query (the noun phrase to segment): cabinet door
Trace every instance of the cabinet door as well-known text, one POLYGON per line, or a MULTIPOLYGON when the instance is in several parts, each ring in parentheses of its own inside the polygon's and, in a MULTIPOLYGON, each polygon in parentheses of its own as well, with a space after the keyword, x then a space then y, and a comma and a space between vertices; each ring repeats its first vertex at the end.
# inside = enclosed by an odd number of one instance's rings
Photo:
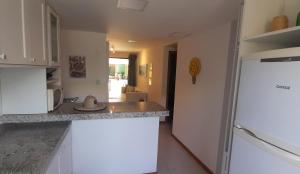
POLYGON ((23 17, 22 10, 24 5, 24 1, 18 0, 1 0, 0 3, 0 64, 27 64, 25 57, 26 52, 24 48, 24 41, 23 24, 24 24, 22 20, 24 16, 23 17))
POLYGON ((52 66, 60 66, 60 21, 58 16, 48 5, 48 25, 47 29, 48 33, 48 47, 49 65, 52 66))
POLYGON ((47 169, 46 174, 60 174, 60 153, 58 152, 54 157, 51 162, 47 169))
POLYGON ((35 65, 45 65, 47 64, 46 57, 46 52, 45 25, 45 0, 23 0, 24 2, 24 8, 23 13, 24 11, 25 35, 25 48, 27 52, 26 57, 30 63, 30 64, 35 65))
POLYGON ((72 145, 71 130, 69 130, 69 131, 65 138, 61 147, 60 154, 60 174, 72 174, 72 145))
POLYGON ((68 132, 59 148, 47 169, 46 174, 71 174, 73 173, 72 164, 72 135, 71 130, 68 130, 68 132))

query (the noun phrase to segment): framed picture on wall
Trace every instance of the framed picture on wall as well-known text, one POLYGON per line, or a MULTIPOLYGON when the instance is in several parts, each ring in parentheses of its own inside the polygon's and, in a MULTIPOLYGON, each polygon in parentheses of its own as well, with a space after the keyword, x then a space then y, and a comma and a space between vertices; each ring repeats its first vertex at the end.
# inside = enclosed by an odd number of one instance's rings
POLYGON ((147 64, 142 64, 144 65, 139 65, 139 74, 140 76, 144 76, 147 77, 147 68, 148 68, 147 64))
POLYGON ((75 78, 86 78, 86 57, 82 56, 69 56, 69 65, 70 77, 75 78))

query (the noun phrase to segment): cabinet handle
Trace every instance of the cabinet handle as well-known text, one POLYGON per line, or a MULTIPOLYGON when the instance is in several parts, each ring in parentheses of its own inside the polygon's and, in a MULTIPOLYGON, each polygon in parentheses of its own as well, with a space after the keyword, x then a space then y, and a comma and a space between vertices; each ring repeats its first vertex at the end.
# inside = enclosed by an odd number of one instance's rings
POLYGON ((2 53, 1 55, 0 53, 0 58, 1 60, 5 60, 7 58, 6 54, 2 53))

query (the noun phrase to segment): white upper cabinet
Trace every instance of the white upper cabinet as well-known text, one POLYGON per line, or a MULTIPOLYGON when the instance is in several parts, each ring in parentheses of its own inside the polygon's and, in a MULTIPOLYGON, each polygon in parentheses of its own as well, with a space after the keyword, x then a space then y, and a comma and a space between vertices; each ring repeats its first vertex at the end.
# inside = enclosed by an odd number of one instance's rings
POLYGON ((22 6, 24 5, 21 0, 0 0, 0 63, 3 64, 27 64, 27 60, 25 58, 25 54, 23 32, 23 21, 22 6))
POLYGON ((46 46, 45 9, 45 0, 1 0, 0 3, 0 64, 38 65, 47 65, 46 46))
POLYGON ((52 8, 48 6, 47 15, 47 22, 48 40, 48 50, 49 66, 60 66, 60 25, 60 21, 59 17, 52 8))
POLYGON ((45 14, 45 0, 22 0, 24 3, 24 10, 23 8, 24 16, 24 25, 25 40, 26 58, 29 62, 29 64, 36 65, 47 65, 46 50, 46 36, 45 19, 46 21, 45 14))

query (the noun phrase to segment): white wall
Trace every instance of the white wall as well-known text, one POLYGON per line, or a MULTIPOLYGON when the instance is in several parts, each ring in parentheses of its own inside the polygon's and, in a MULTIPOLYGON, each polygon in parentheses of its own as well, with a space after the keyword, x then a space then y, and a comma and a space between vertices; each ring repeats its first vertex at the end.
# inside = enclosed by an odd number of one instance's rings
POLYGON ((207 166, 214 172, 216 171, 218 150, 219 138, 221 124, 223 105, 223 99, 225 86, 225 82, 227 69, 228 53, 231 26, 229 23, 211 30, 202 32, 198 34, 190 36, 178 42, 177 76, 176 81, 175 107, 174 112, 173 134, 183 143, 207 166), (190 60, 195 56, 200 58, 202 62, 202 69, 201 73, 197 78, 197 83, 193 86, 191 76, 189 75, 188 68, 190 60))
POLYGON ((82 100, 88 95, 94 95, 100 101, 108 101, 108 66, 108 55, 106 39, 106 34, 100 33, 79 31, 69 30, 62 30, 61 37, 62 61, 63 79, 63 83, 64 93, 65 97, 78 97, 82 100), (69 56, 73 55, 84 56, 86 57, 86 67, 87 73, 85 79, 70 78, 69 71, 69 56))
POLYGON ((152 44, 154 45, 149 45, 146 49, 142 50, 138 57, 137 64, 137 85, 138 89, 143 91, 148 92, 148 96, 150 101, 153 101, 159 104, 165 105, 166 104, 162 102, 162 97, 161 99, 162 94, 163 82, 163 76, 164 70, 163 72, 164 64, 164 48, 162 45, 158 45, 152 44), (141 65, 146 64, 150 64, 151 62, 153 70, 152 85, 150 86, 148 82, 148 77, 140 76, 138 72, 139 70, 138 66, 141 65))

